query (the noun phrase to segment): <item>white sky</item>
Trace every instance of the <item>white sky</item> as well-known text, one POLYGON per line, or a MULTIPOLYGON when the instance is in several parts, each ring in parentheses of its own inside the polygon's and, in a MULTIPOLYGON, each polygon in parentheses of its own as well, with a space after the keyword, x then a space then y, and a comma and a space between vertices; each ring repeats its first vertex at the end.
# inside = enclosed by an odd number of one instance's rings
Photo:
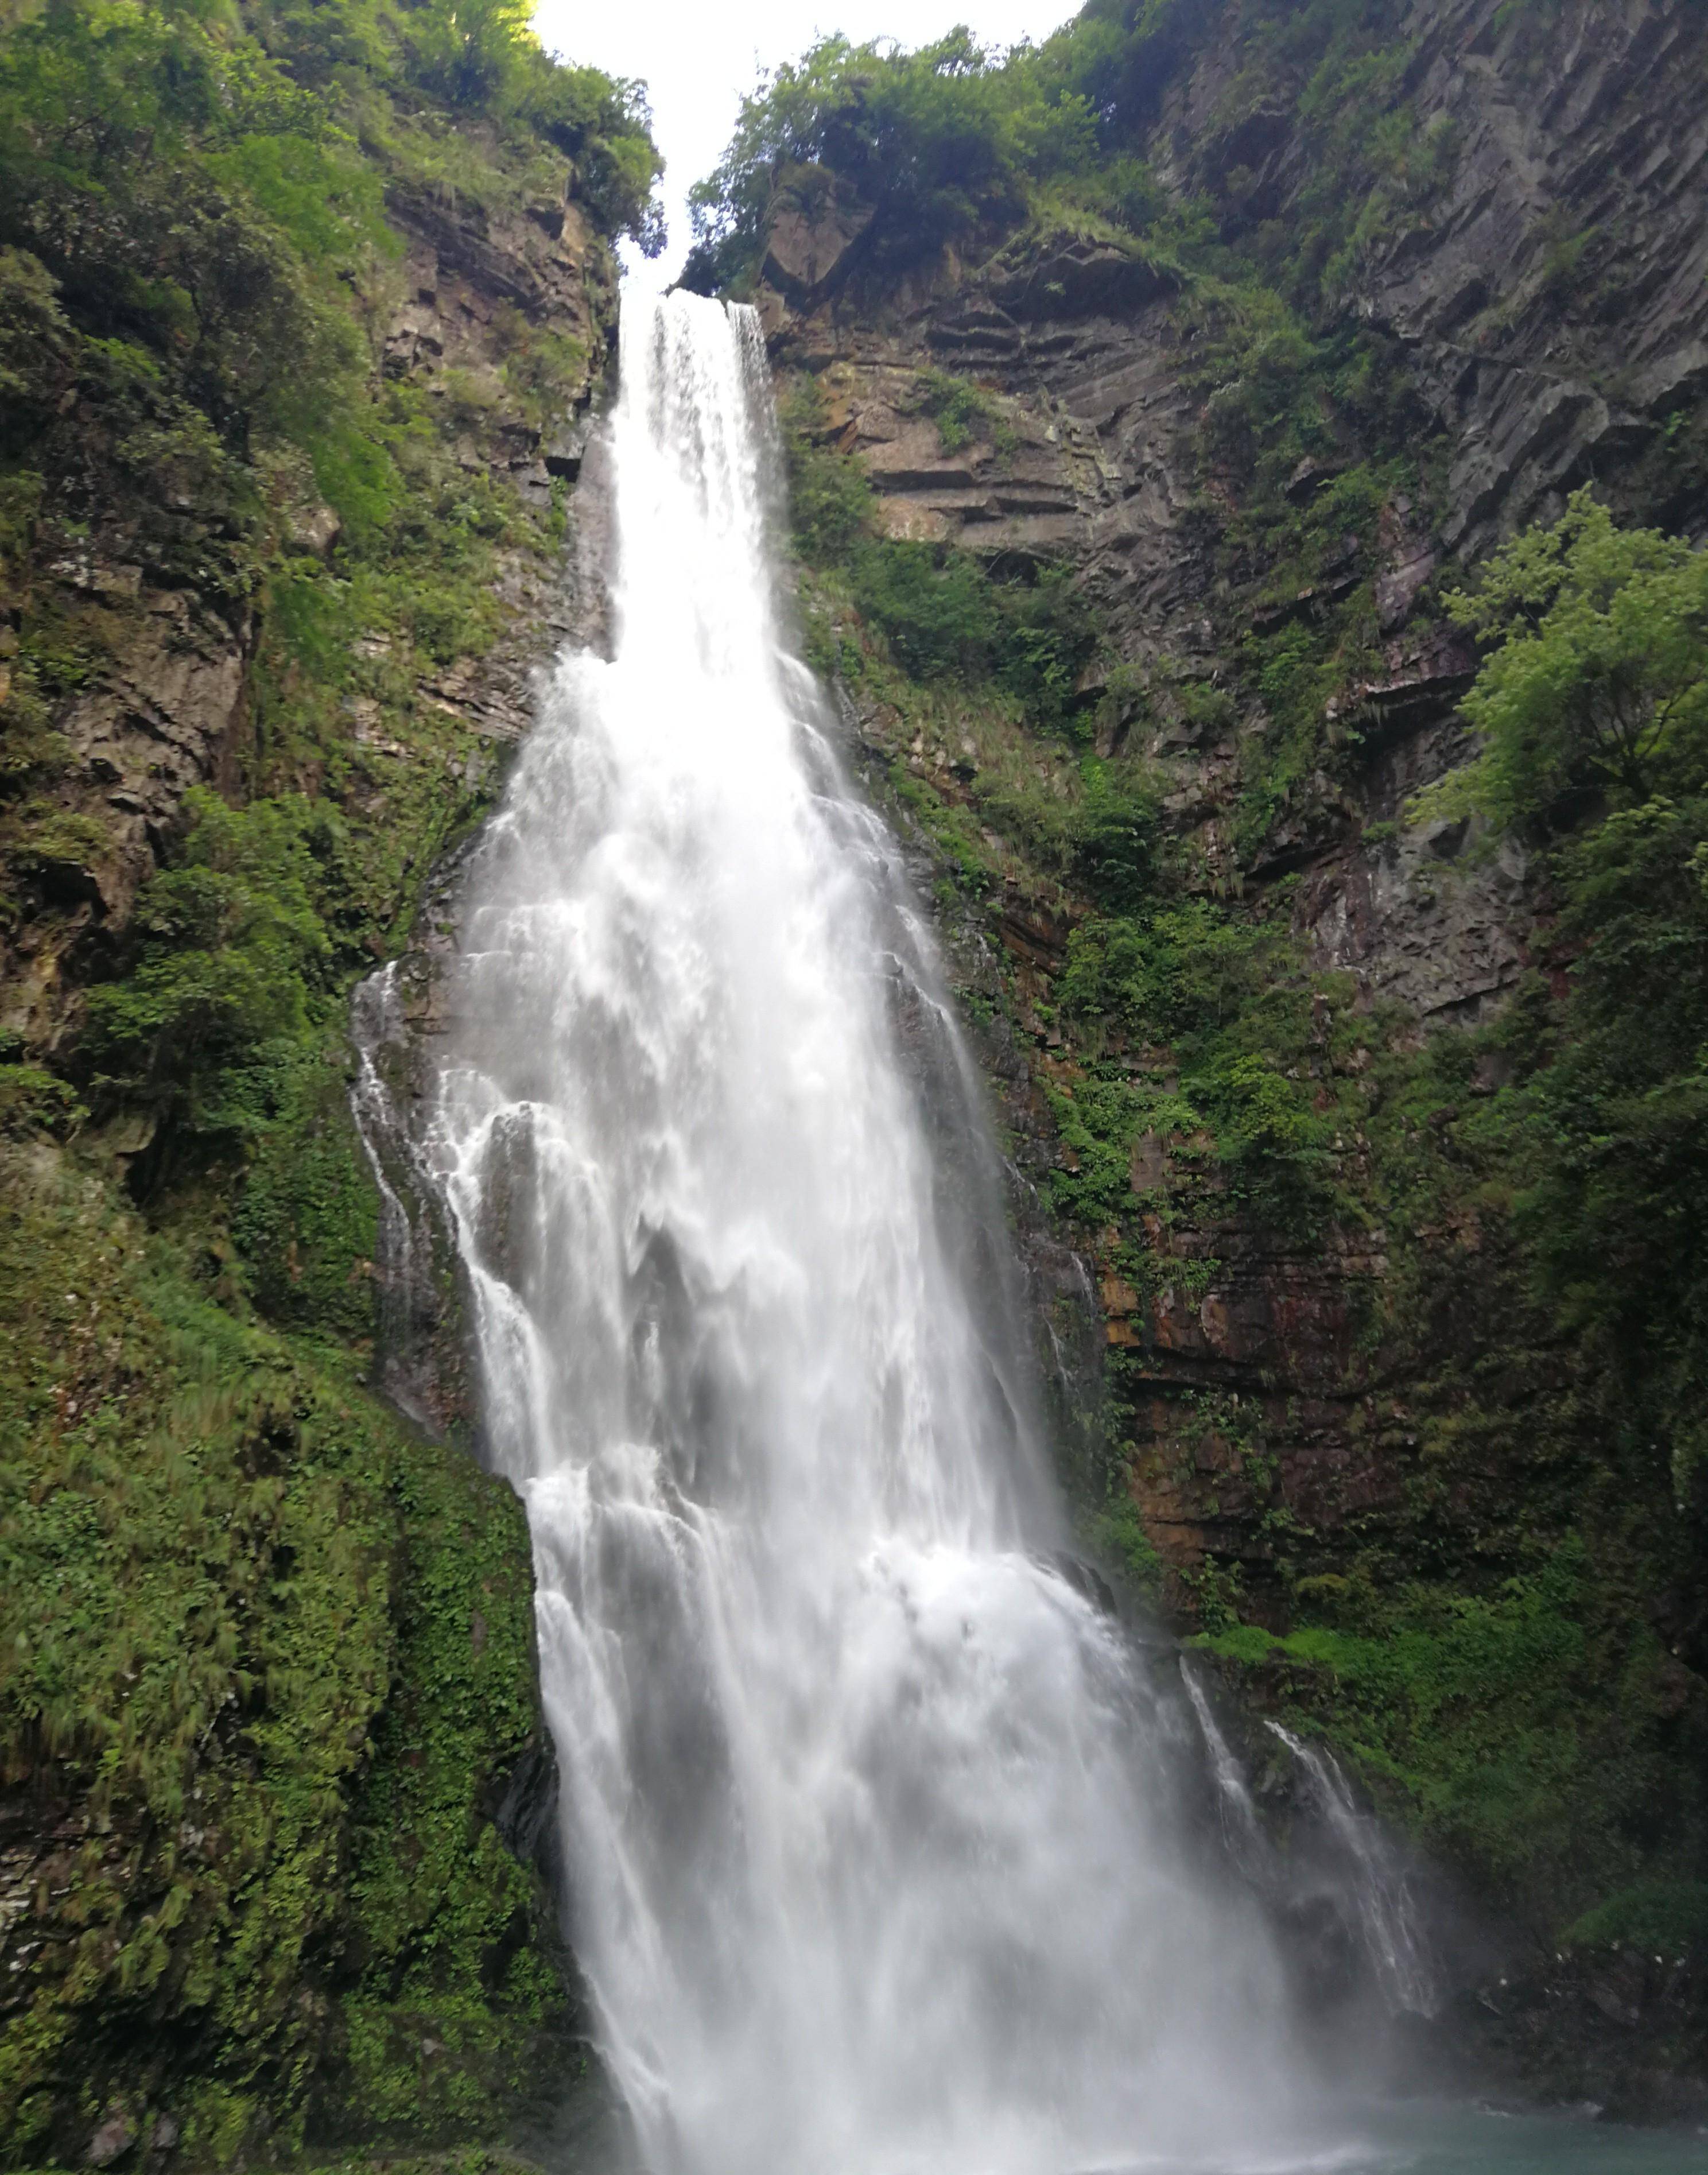
POLYGON ((655 137, 668 163, 663 191, 670 230, 670 247, 657 266, 635 267, 649 286, 675 276, 689 243, 686 188, 715 165, 732 133, 740 98, 752 87, 759 70, 798 57, 821 33, 840 31, 857 43, 885 35, 917 47, 964 21, 983 43, 1001 46, 1044 36, 1076 13, 1081 0, 605 0, 590 8, 583 0, 540 0, 534 24, 544 45, 566 59, 647 82, 652 105, 655 137))

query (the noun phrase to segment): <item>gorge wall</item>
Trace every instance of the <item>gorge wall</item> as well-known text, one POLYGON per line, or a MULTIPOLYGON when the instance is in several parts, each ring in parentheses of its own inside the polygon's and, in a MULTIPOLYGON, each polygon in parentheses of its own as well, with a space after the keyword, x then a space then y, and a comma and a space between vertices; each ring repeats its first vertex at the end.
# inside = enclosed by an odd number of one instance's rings
MULTIPOLYGON (((1099 115, 1100 148, 1006 203, 1000 177, 962 221, 884 175, 930 171, 930 122, 892 118, 873 56, 816 55, 816 124, 751 111, 748 167, 733 157, 701 276, 730 280, 764 310, 790 438, 804 616, 871 777, 917 838, 1008 1133, 1041 1310, 1076 1440, 1088 1545, 1198 1636, 1247 1708, 1304 1717, 1508 1931, 1470 2036, 1527 2082, 1629 2108, 1693 2104, 1704 2075, 1701 1776, 1708 1732, 1702 1500, 1690 1403, 1666 1401, 1670 1332, 1640 1305, 1543 1296, 1515 1204, 1537 1175, 1501 1118, 1526 1064, 1521 1022, 1564 1004, 1594 925, 1573 914, 1551 836, 1462 811, 1412 820, 1408 802, 1474 751, 1461 704, 1480 658, 1442 598, 1586 484, 1624 521, 1708 534, 1707 22, 1684 4, 1093 8, 1033 62, 1044 84, 1076 83, 1099 115)), ((1250 1750, 1275 1789, 1284 1762, 1259 1732, 1250 1750)))
POLYGON ((14 8, 0 27, 0 1576, 7 1610, 0 1690, 0 2150, 9 2165, 227 2164, 335 2141, 496 2137, 580 2058, 544 1851, 556 1781, 538 1701, 527 1525, 512 1491, 402 1419, 372 1384, 378 1196, 350 1117, 350 989, 407 940, 428 870, 485 809, 530 709, 529 672, 561 639, 564 502, 615 338, 616 233, 649 235, 656 154, 618 86, 550 62, 509 16, 355 1, 344 6, 14 8))

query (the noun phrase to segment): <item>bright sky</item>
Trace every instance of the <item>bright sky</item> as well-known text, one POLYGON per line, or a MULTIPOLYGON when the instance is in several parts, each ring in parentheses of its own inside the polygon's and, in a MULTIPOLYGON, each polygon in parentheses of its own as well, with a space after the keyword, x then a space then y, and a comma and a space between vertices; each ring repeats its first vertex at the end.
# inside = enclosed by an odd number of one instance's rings
POLYGON ((917 47, 964 21, 984 44, 1001 46, 1044 36, 1076 13, 1081 0, 608 0, 589 8, 583 0, 539 0, 534 26, 545 46, 570 61, 598 66, 611 74, 643 79, 649 89, 656 138, 669 165, 663 191, 670 228, 670 247, 658 266, 635 267, 649 286, 675 276, 689 243, 686 188, 715 165, 733 131, 740 98, 752 87, 759 70, 798 57, 820 34, 839 31, 857 43, 887 35, 917 47))

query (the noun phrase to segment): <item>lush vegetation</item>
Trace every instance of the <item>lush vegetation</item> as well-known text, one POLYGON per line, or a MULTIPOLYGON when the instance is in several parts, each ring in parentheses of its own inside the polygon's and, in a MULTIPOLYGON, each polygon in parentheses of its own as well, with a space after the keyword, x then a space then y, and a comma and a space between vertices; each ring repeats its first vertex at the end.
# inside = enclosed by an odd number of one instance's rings
MULTIPOLYGON (((1550 910, 1537 968, 1494 1025, 1408 1054, 1392 1049, 1360 1082, 1369 1159, 1362 1212, 1380 1218, 1398 1272, 1375 1329, 1426 1371, 1418 1520, 1469 1499, 1483 1563, 1518 1567, 1496 1587, 1467 1571, 1389 1584, 1406 1552, 1372 1540, 1331 1570, 1319 1570, 1306 1536, 1293 1536, 1294 1633, 1281 1640, 1239 1620, 1238 1596, 1222 1595, 1217 1648, 1284 1689, 1438 1840, 1523 1896, 1585 1899, 1646 1878, 1671 1896, 1700 1864, 1704 1822, 1689 1674, 1678 1668, 1708 1554, 1700 1418, 1708 1282, 1697 1238, 1705 1201, 1700 1054, 1707 1043, 1708 898, 1702 881, 1708 760, 1695 725, 1708 661, 1703 554, 1654 532, 1620 529, 1585 494, 1556 526, 1516 539, 1448 608, 1487 648, 1467 710, 1485 735, 1480 756, 1423 798, 1420 817, 1450 805, 1484 823, 1485 851, 1515 826, 1539 858, 1538 889, 1550 910)), ((1580 1944, 1615 1923, 1612 1903, 1583 1920, 1580 1944)), ((1680 1920, 1668 1943, 1695 1939, 1680 1920)))
POLYGON ((497 754, 458 695, 557 554, 562 507, 511 482, 510 451, 564 418, 602 367, 615 294, 603 247, 621 233, 657 245, 656 158, 636 88, 549 59, 516 0, 29 0, 5 10, 0 43, 0 919, 7 1025, 0 1044, 1 1550, 8 1612, 0 1666, 7 1790, 38 1811, 24 1916, 9 1924, 0 2153, 80 2164, 95 2133, 138 2152, 179 2139, 198 2165, 293 2151, 306 2137, 495 2137, 566 2018, 550 1903, 491 1824, 511 1774, 538 1755, 526 1528, 511 1494, 404 1425, 370 1390, 377 1201, 348 1109, 350 985, 404 941, 432 860, 491 799, 497 754), (485 351, 431 361, 387 351, 409 237, 425 219, 523 253, 567 202, 587 233, 584 322, 498 297, 485 351), (159 699, 164 763, 130 759, 98 721, 159 699))
MULTIPOLYGON (((700 277, 739 286, 754 276, 775 192, 827 173, 875 211, 846 293, 876 309, 898 270, 948 246, 991 289, 1069 236, 1144 262, 1164 295, 1179 375, 1196 399, 1198 497, 1181 533, 1219 587, 1217 664, 1114 661, 1104 609, 1065 564, 1049 575, 1085 632, 1060 700, 1006 669, 999 629, 1017 591, 949 547, 885 541, 877 507, 803 382, 789 416, 795 537, 811 654, 849 687, 901 809, 933 843, 946 914, 1006 963, 965 993, 974 1017, 1006 1012, 1055 1120, 1055 1164, 1037 1173, 1097 1257, 1109 1315, 1106 1471, 1087 1475, 1087 1533, 1112 1567, 1196 1622, 1256 1690, 1331 1738, 1385 1801, 1553 1935, 1667 1912, 1700 1878, 1704 1835, 1700 1611, 1708 1534, 1703 1429, 1702 1109, 1707 555, 1630 517, 1671 488, 1648 458, 1504 551, 1425 613, 1457 623, 1482 665, 1464 709, 1483 751, 1397 825, 1369 826, 1367 851, 1394 857, 1407 822, 1450 830, 1466 867, 1521 844, 1537 913, 1528 977, 1492 1024, 1423 1039, 1413 1018, 1309 967, 1293 934, 1293 878, 1361 797, 1380 718, 1355 692, 1387 671, 1372 574, 1397 532, 1423 538, 1445 518, 1445 446, 1397 350, 1342 307, 1366 263, 1430 220, 1459 157, 1452 128, 1421 124, 1409 100, 1404 9, 1364 1, 1198 8, 1157 3, 1087 10, 1043 47, 1000 57, 954 41, 909 57, 828 42, 760 86, 723 166, 700 193, 700 277), (1163 1387, 1148 1337, 1238 1289, 1253 1257, 1296 1263, 1302 1304, 1316 1305, 1314 1263, 1335 1264, 1347 1311, 1304 1332, 1339 1344, 1349 1459, 1391 1476, 1391 1499, 1300 1508, 1282 1461, 1324 1413, 1256 1363, 1251 1394, 1163 1387), (1246 60, 1162 186, 1145 156, 1163 90, 1233 20, 1246 60), (1235 759, 1213 859, 1157 750, 1210 746, 1235 759), (1196 1566, 1159 1562, 1134 1497, 1181 1503, 1207 1538, 1196 1566), (1282 202, 1261 174, 1281 113, 1303 156, 1282 202), (958 193, 941 179, 964 133, 978 138, 958 193)), ((1016 413, 995 386, 922 372, 914 404, 956 452, 1016 413)), ((1563 234, 1542 302, 1558 313, 1587 293, 1590 243, 1563 234)), ((1666 436, 1683 473, 1702 475, 1699 424, 1681 414, 1666 436)), ((1547 11, 1505 19, 1525 65, 1547 11)))
POLYGON ((1574 817, 1614 805, 1628 811, 1674 792, 1687 795, 1700 789, 1708 765, 1708 556, 1683 539, 1619 526, 1586 486, 1556 526, 1527 533, 1499 554, 1474 591, 1449 599, 1450 615, 1494 651, 1465 703, 1466 714, 1487 738, 1484 753, 1419 802, 1420 813, 1479 811, 1502 825, 1545 837, 1570 826, 1574 817))
MULTIPOLYGON (((346 1101, 350 984, 404 941, 431 862, 489 801, 496 756, 454 700, 561 534, 561 511, 518 496, 496 449, 556 420, 598 368, 608 293, 577 338, 501 306, 480 366, 386 356, 409 216, 426 205, 491 231, 568 195, 600 233, 656 243, 655 155, 636 90, 545 57, 517 0, 24 0, 0 36, 0 897, 11 1023, 0 1046, 0 1567, 13 1607, 0 1672, 8 1788, 36 1792, 47 1839, 0 2064, 5 2150, 81 2161, 103 2123, 226 2162, 320 2135, 490 2136, 561 2004, 538 1898, 489 1816, 534 1728, 524 1538, 514 1502, 382 1409, 366 1386, 376 1201, 346 1101), (67 721, 153 652, 139 593, 190 601, 174 641, 241 661, 244 702, 220 778, 140 845, 72 761, 67 721)), ((1519 539, 1447 606, 1483 658, 1467 707, 1485 751, 1419 814, 1467 824, 1468 854, 1516 834, 1536 865, 1535 973, 1493 1027, 1429 1039, 1300 956, 1287 859, 1328 792, 1355 790, 1365 720, 1340 699, 1377 664, 1373 546, 1402 501, 1438 517, 1441 453, 1398 352, 1341 307, 1364 263, 1429 218, 1459 155, 1451 129, 1415 124, 1399 0, 1098 0, 1043 46, 996 57, 958 33, 913 56, 829 40, 762 85, 697 205, 702 285, 750 281, 777 190, 838 184, 874 212, 860 276, 876 283, 945 247, 1000 270, 1075 240, 1148 268, 1199 413, 1184 540, 1218 587, 1219 659, 1119 664, 1106 610, 1068 564, 992 567, 954 546, 896 538, 805 377, 784 415, 808 645, 858 704, 897 805, 932 842, 946 913, 1000 968, 964 994, 1029 1048, 1058 1145, 1043 1183, 1098 1261, 1117 1331, 1213 1299, 1234 1253, 1353 1266, 1337 1408, 1399 1480, 1398 1504, 1293 1507, 1278 1449, 1309 1425, 1283 1393, 1159 1391, 1137 1342, 1110 1346, 1105 1462, 1087 1479, 1089 1543, 1548 1933, 1683 1947, 1700 1939, 1701 1736, 1691 1691, 1704 1549, 1708 834, 1704 555, 1579 499, 1559 526, 1519 539), (1165 188, 1146 140, 1168 84, 1232 19, 1246 59, 1165 188), (1212 861, 1185 830, 1152 742, 1238 744, 1228 853, 1212 861), (1169 1486, 1254 1542, 1165 1569, 1136 1501, 1169 1486), (1263 178, 1265 127, 1285 107, 1304 149, 1286 203, 1263 178)), ((912 397, 946 453, 1011 458, 1012 403, 966 376, 922 368, 912 397)), ((1593 237, 1560 234, 1553 293, 1604 276, 1593 237)))
MULTIPOLYGON (((8 2015, 0 2091, 12 2153, 72 2159, 115 2113, 134 2138, 169 2117, 198 2160, 215 2162, 300 2142, 305 2125, 440 2134, 485 2121, 519 2086, 534 2038, 564 2007, 538 1935, 550 1907, 488 1825, 486 1796, 534 1741, 531 1595, 521 1508, 460 1452, 416 1439, 360 1387, 356 1365, 273 1334, 243 1306, 218 1224, 153 1233, 90 1172, 19 1145, 4 1149, 0 1476, 7 1505, 0 1554, 12 1610, 0 1695, 9 1787, 30 1791, 42 1814, 33 1894, 20 1924, 29 1995, 8 2015), (47 1893, 68 1882, 77 1901, 67 1923, 47 1893)), ((336 1271, 361 1291, 371 1264, 346 1248, 336 1271)))
MULTIPOLYGON (((849 578, 859 530, 825 548, 822 508, 855 502, 859 486, 809 442, 796 447, 797 531, 817 654, 868 702, 894 709, 896 742, 957 749, 961 784, 897 760, 893 787, 932 838, 962 913, 1010 912, 1016 891, 1080 907, 1046 990, 1022 968, 1006 1001, 1059 1053, 1044 1072, 1061 1152, 1049 1183, 1137 1304, 1216 1288, 1230 1216, 1248 1218, 1286 1246, 1380 1249, 1385 1271, 1358 1327, 1353 1388, 1373 1358, 1416 1381, 1411 1408, 1369 1396, 1358 1420, 1412 1477, 1406 1513, 1319 1532, 1286 1508, 1262 1402, 1188 1397, 1148 1449, 1127 1441, 1086 1509, 1090 1540, 1144 1592, 1158 1592, 1162 1569, 1125 1490, 1134 1470, 1158 1483, 1208 1454, 1265 1542, 1280 1589, 1248 1593, 1236 1565, 1212 1559, 1175 1592, 1221 1656, 1334 1741, 1440 1847, 1552 1923, 1659 1865, 1688 1879, 1703 1830, 1668 1626, 1679 1626, 1705 1554, 1700 1359, 1708 1344, 1700 1052, 1708 1044, 1708 810, 1694 705, 1708 670, 1700 554, 1654 534, 1619 529, 1590 500, 1500 553, 1451 610, 1483 639, 1488 658, 1467 707, 1485 728, 1485 751, 1419 812, 1477 811, 1489 851, 1508 822, 1523 826, 1552 905, 1545 958, 1494 1025, 1419 1044, 1407 1015, 1360 1004, 1350 979, 1309 972, 1288 930, 1285 881, 1243 901, 1217 897, 1162 816, 1159 777, 1141 761, 1090 753, 1096 708, 1057 714, 990 680, 924 668, 849 578), (1608 763, 1596 719, 1612 704, 1640 721, 1640 767, 1608 763), (1297 1629, 1272 1632, 1278 1598, 1297 1629)), ((1147 1370, 1115 1348, 1109 1422, 1120 1442, 1125 1380, 1148 1399, 1147 1370)))
POLYGON ((1450 131, 1413 129, 1396 95, 1411 52, 1396 36, 1407 10, 1395 0, 1240 0, 1208 9, 1190 0, 1095 0, 1044 44, 1005 52, 980 47, 964 29, 913 53, 831 37, 767 76, 746 103, 725 159, 691 197, 699 243, 688 279, 705 285, 735 284, 756 269, 776 190, 815 168, 834 174, 873 209, 873 260, 881 272, 941 248, 990 247, 1023 219, 1093 232, 1174 268, 1225 258, 1228 222, 1247 231, 1251 252, 1272 271, 1283 265, 1294 300, 1337 299, 1364 252, 1426 208, 1456 151, 1450 131), (1247 63, 1227 92, 1199 155, 1206 191, 1182 205, 1159 186, 1145 161, 1146 136, 1168 81, 1201 42, 1228 31, 1229 14, 1247 63), (1261 199, 1253 171, 1238 157, 1244 123, 1283 84, 1293 90, 1314 155, 1300 220, 1281 220, 1261 199))
POLYGON ((1420 800, 1421 814, 1450 800, 1500 826, 1521 826, 1543 851, 1558 910, 1551 942, 1562 993, 1533 980, 1489 1038, 1510 1073, 1467 1133, 1472 1148, 1510 1174, 1511 1224, 1529 1261, 1534 1292, 1566 1335, 1588 1344, 1605 1372, 1627 1437, 1651 1433, 1669 1445, 1680 1511, 1699 1491, 1708 1311, 1708 1260, 1700 1242, 1708 1182, 1704 1126, 1708 1006, 1708 553, 1652 531, 1620 529, 1585 491, 1555 527, 1522 536, 1498 554, 1474 591, 1450 608, 1491 647, 1466 709, 1486 735, 1479 758, 1420 800))

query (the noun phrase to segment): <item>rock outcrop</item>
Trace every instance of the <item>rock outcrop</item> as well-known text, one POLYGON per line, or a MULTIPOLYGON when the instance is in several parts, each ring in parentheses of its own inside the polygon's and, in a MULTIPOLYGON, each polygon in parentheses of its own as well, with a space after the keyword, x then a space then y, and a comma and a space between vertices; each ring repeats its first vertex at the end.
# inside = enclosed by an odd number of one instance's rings
MULTIPOLYGON (((74 682, 51 713, 61 758, 12 854, 21 909, 0 931, 0 1031, 30 1054, 52 1054, 77 1031, 80 987, 111 954, 143 884, 171 841, 186 790, 198 784, 235 794, 255 766, 257 655, 275 583, 294 559, 325 562, 339 541, 339 519, 293 471, 279 478, 277 559, 257 583, 252 518, 240 515, 226 484, 171 447, 141 462, 101 392, 67 367, 35 395, 52 419, 31 450, 46 478, 41 551, 20 567, 0 610, 0 643, 14 658, 25 621, 53 626, 57 643, 79 659, 74 682)), ((403 246, 400 263, 367 301, 382 320, 380 350, 387 377, 460 417, 456 464, 542 516, 580 469, 586 407, 610 366, 615 335, 617 274, 608 248, 574 201, 529 201, 512 214, 394 187, 387 211, 403 246), (555 382, 550 413, 518 397, 505 366, 534 335, 574 366, 555 382)), ((449 721, 469 735, 477 774, 491 778, 494 752, 527 728, 531 670, 562 638, 565 608, 559 564, 528 536, 500 550, 491 585, 502 621, 499 639, 474 655, 415 664, 410 687, 350 698, 350 737, 381 772, 414 753, 392 719, 399 708, 449 721)), ((384 663, 394 647, 385 634, 359 637, 364 657, 384 663)))
POLYGON ((529 722, 531 676, 567 627, 565 502, 615 346, 614 213, 566 152, 565 100, 597 96, 526 46, 558 117, 555 138, 439 111, 332 6, 303 34, 398 135, 335 134, 342 198, 307 211, 312 253, 294 252, 304 200, 246 188, 196 137, 195 84, 229 66, 285 128, 257 157, 319 171, 258 10, 225 10, 209 35, 192 11, 52 11, 0 33, 87 62, 79 39, 160 38, 146 57, 186 96, 143 159, 196 213, 161 246, 203 250, 213 301, 142 279, 114 338, 98 251, 151 263, 148 199, 122 168, 145 136, 116 125, 108 225, 29 222, 51 193, 10 105, 0 176, 0 1527, 8 1609, 0 1788, 0 2156, 133 2170, 291 2155, 310 2130, 329 2142, 494 2138, 567 2053, 574 2004, 544 1863, 555 1774, 539 1702, 526 1518, 511 1489, 480 1471, 464 1428, 430 1435, 389 1406, 374 1358, 377 1194, 351 1120, 344 1001, 354 980, 404 943, 431 867, 491 803, 506 751, 529 722), (88 1028, 101 984, 140 998, 141 1039, 118 1061, 88 1028), (300 337, 314 407, 261 350, 282 318, 300 337), (427 179, 398 139, 456 160, 457 189, 427 179), (225 843, 196 859, 198 826, 225 843))
MULTIPOLYGON (((1624 518, 1708 537, 1708 221, 1703 219, 1708 18, 1683 0, 1566 1, 1547 14, 1488 0, 1423 0, 1391 10, 1392 100, 1434 176, 1358 228, 1325 321, 1384 376, 1386 423, 1337 410, 1313 454, 1261 485, 1237 447, 1255 366, 1217 336, 1213 306, 1144 246, 1038 219, 1022 232, 892 271, 825 247, 819 294, 773 279, 758 291, 784 393, 810 380, 811 440, 861 463, 881 534, 973 554, 1000 580, 1065 564, 1102 617, 1109 651, 1077 690, 1099 754, 1136 766, 1156 791, 1168 840, 1204 891, 1284 924, 1372 1046, 1324 1013, 1299 1068, 1326 1109, 1389 1050, 1493 1021, 1534 968, 1564 987, 1540 865, 1473 817, 1410 822, 1407 804, 1472 751, 1460 707, 1478 658, 1440 602, 1497 545, 1590 483, 1624 518), (1251 660, 1356 622, 1309 724, 1314 751, 1253 814, 1252 781, 1273 774, 1278 710, 1251 660), (1290 576, 1288 549, 1348 470, 1369 474, 1399 446, 1420 473, 1290 576), (946 372, 977 387, 984 416, 953 435, 938 427, 932 385, 946 372)), ((1288 1630, 1300 1587, 1353 1608, 1363 1563, 1480 1594, 1516 1561, 1515 1537, 1566 1532, 1584 1453, 1562 1447, 1571 1356, 1483 1311, 1498 1246, 1466 1201, 1443 1204, 1443 1228, 1395 1230, 1360 1134, 1334 1138, 1334 1169, 1369 1212, 1326 1236, 1290 1237, 1232 1191, 1206 1139, 1166 1131, 1137 1139, 1125 1207, 1076 1236, 1082 1279, 1048 1206, 1055 1180, 1077 1164, 1060 1131, 1060 1086, 1076 1074, 1056 1005, 1086 898, 1036 870, 1002 813, 1008 762, 1045 793, 1063 753, 1041 740, 959 744, 935 698, 913 713, 855 686, 845 697, 856 745, 903 822, 929 804, 920 850, 953 871, 954 839, 982 832, 1000 885, 971 900, 937 886, 945 938, 973 1009, 1017 1175, 1017 1213, 1048 1331, 1039 1348, 1071 1413, 1102 1416, 1178 1623, 1288 1630), (1402 1341, 1379 1332, 1414 1293, 1399 1259, 1434 1248, 1461 1264, 1402 1341), (1461 1436, 1444 1413, 1472 1374, 1499 1417, 1461 1436), (1087 1323, 1105 1357, 1101 1388, 1084 1364, 1087 1323)), ((1144 157, 1174 198, 1212 210, 1224 242, 1290 235, 1311 216, 1331 147, 1290 85, 1238 46, 1233 7, 1196 14, 1158 72, 1144 157)), ((1532 2085, 1661 2111, 1697 2102, 1700 2053, 1679 2053, 1677 1988, 1622 2017, 1618 2057, 1586 2064, 1537 2024, 1553 1983, 1516 1934, 1500 2030, 1467 2038, 1532 2085)), ((1708 1726, 1700 1617, 1674 1570, 1633 1585, 1660 1633, 1643 1724, 1688 1765, 1708 1726)), ((1166 1050, 1101 1054, 1158 1093, 1179 1084, 1166 1050)), ((1309 1700, 1309 1671, 1249 1668, 1247 1695, 1309 1700)), ((1597 1965, 1557 1972, 1575 2012, 1601 1999, 1597 1965)), ((1522 1892, 1502 1897, 1543 1939, 1559 1897, 1522 1892)))

